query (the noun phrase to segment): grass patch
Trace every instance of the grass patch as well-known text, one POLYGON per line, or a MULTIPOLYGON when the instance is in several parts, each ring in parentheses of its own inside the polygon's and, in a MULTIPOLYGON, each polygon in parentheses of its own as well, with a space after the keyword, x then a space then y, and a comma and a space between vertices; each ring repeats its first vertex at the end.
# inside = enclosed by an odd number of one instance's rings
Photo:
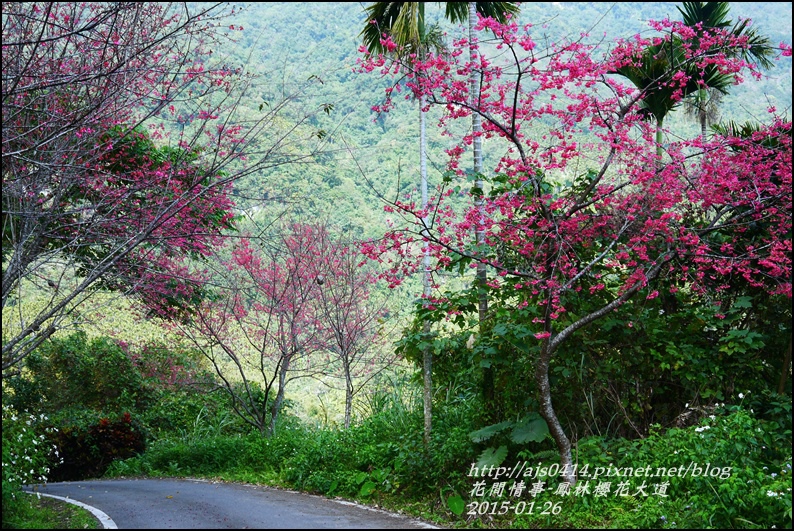
POLYGON ((88 511, 75 505, 44 496, 26 495, 20 499, 14 505, 15 511, 10 515, 3 514, 3 529, 102 529, 101 522, 88 511))

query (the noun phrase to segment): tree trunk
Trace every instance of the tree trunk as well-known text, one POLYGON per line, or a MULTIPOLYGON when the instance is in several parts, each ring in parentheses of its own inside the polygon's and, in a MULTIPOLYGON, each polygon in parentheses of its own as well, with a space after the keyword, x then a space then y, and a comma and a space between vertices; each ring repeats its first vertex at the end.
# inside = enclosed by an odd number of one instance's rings
MULTIPOLYGON (((424 407, 424 436, 423 438, 425 446, 429 445, 432 426, 432 350, 428 346, 423 353, 423 373, 424 387, 423 391, 424 407)), ((430 322, 425 322, 423 328, 424 334, 429 334, 430 330, 430 322)))
POLYGON ((656 150, 658 159, 657 160, 657 170, 661 170, 662 166, 663 148, 662 144, 663 140, 663 119, 657 119, 656 134, 656 150))
MULTIPOLYGON (((429 347, 423 351, 424 411, 424 438, 425 445, 429 444, 432 425, 432 351, 429 347)), ((419 98, 420 109, 420 165, 422 208, 426 210, 428 203, 428 189, 426 155, 426 115, 424 110, 425 102, 424 96, 419 98)), ((430 275, 430 260, 429 247, 424 249, 423 268, 423 294, 426 299, 431 294, 430 275)), ((426 321, 423 328, 424 333, 428 334, 430 330, 430 323, 426 321)), ((424 231, 428 229, 428 216, 423 217, 424 231)), ((426 246, 428 242, 423 242, 426 246)))
POLYGON ((271 408, 271 415, 269 431, 270 436, 275 436, 276 423, 279 411, 283 403, 286 383, 286 376, 289 369, 290 359, 288 356, 284 361, 279 372, 279 385, 275 400, 274 401, 271 408))
POLYGON ((535 380, 540 397, 540 413, 548 425, 549 431, 556 443, 560 456, 560 472, 564 480, 572 485, 576 483, 576 477, 574 472, 570 441, 567 437, 554 411, 552 403, 549 378, 549 364, 552 353, 549 347, 549 340, 545 339, 542 347, 540 357, 535 372, 535 380))
POLYGON ((790 367, 791 365, 792 341, 791 338, 789 344, 786 354, 785 353, 778 387, 778 394, 783 394, 786 388, 786 384, 789 378, 790 367))
POLYGON ((345 404, 345 418, 344 425, 345 429, 349 429, 351 420, 352 409, 353 389, 352 378, 351 378, 349 366, 346 363, 345 368, 346 391, 345 404))
MULTIPOLYGON (((482 153, 482 140, 480 135, 482 131, 482 116, 473 110, 479 107, 480 86, 478 72, 472 68, 469 79, 470 91, 470 104, 472 108, 473 160, 474 187, 482 191, 484 185, 482 177, 483 168, 482 153)), ((477 265, 476 282, 478 289, 478 313, 479 331, 482 335, 488 314, 488 298, 486 289, 487 275, 487 266, 480 261, 477 265)), ((482 392, 484 405, 483 409, 486 415, 493 411, 495 396, 493 366, 483 368, 482 392)), ((477 18, 476 2, 468 2, 468 21, 470 56, 470 63, 475 64, 478 55, 475 46, 475 26, 477 18)), ((479 195, 475 200, 475 206, 480 214, 475 231, 475 240, 478 247, 485 244, 485 233, 483 225, 483 196, 479 195)), ((486 418, 486 423, 490 423, 491 419, 486 418)))

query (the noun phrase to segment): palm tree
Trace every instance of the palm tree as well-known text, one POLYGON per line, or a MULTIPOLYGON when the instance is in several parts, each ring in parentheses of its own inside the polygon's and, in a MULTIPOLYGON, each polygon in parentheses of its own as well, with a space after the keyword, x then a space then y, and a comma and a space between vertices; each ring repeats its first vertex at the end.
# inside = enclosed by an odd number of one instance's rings
MULTIPOLYGON (((657 154, 661 161, 662 151, 662 129, 664 118, 680 102, 673 99, 674 88, 669 83, 673 74, 680 69, 692 69, 686 58, 679 38, 675 37, 668 42, 648 47, 643 53, 640 66, 625 66, 613 72, 625 76, 643 92, 641 103, 642 112, 656 120, 657 130, 656 134, 657 154)), ((734 24, 728 17, 729 7, 728 2, 684 2, 679 9, 685 25, 699 28, 693 44, 696 50, 700 38, 710 30, 731 28, 729 33, 736 37, 747 37, 749 45, 745 48, 736 47, 732 52, 732 57, 739 57, 765 68, 771 67, 772 48, 768 38, 761 36, 753 29, 748 27, 748 20, 740 21, 734 24)), ((704 71, 690 71, 689 80, 682 93, 685 97, 694 95, 700 108, 698 112, 701 124, 707 119, 705 102, 712 98, 715 91, 726 95, 734 80, 733 75, 720 73, 716 65, 710 65, 704 71), (701 91, 709 89, 713 93, 708 96, 701 91), (705 87, 700 84, 697 80, 702 80, 705 87)), ((721 48, 720 53, 726 52, 721 48)))
POLYGON ((687 115, 692 117, 697 120, 700 125, 702 139, 706 139, 708 124, 715 123, 719 116, 719 106, 723 97, 723 93, 711 88, 705 88, 697 91, 685 100, 685 111, 687 115))
MULTIPOLYGON (((428 28, 425 23, 425 2, 375 2, 366 8, 368 23, 360 34, 369 53, 383 53, 387 51, 381 43, 383 33, 390 34, 403 59, 413 54, 418 58, 428 51, 443 49, 438 28, 434 26, 428 28)), ((504 22, 507 18, 505 13, 518 13, 516 2, 447 2, 445 14, 450 21, 458 23, 468 19, 470 39, 473 43, 473 31, 477 13, 504 22)), ((425 426, 425 442, 428 443, 432 424, 432 354, 427 348, 423 355, 424 402, 425 426)), ((427 206, 426 135, 424 98, 420 97, 420 173, 423 210, 427 206)), ((482 190, 482 163, 480 134, 482 129, 480 114, 473 112, 473 131, 475 135, 474 155, 475 159, 474 172, 476 179, 475 186, 482 190)), ((430 257, 426 251, 424 258, 423 292, 426 297, 430 295, 430 257)), ((478 102, 479 86, 476 72, 472 71, 470 81, 473 110, 478 102)), ((487 302, 485 291, 481 289, 480 319, 481 323, 487 312, 487 302)), ((478 268, 478 279, 482 287, 487 279, 485 265, 481 264, 478 268)), ((484 232, 478 231, 476 236, 478 244, 484 242, 484 232)), ((472 63, 476 58, 476 51, 471 49, 472 63)), ((426 217, 423 221, 425 229, 429 228, 426 217)), ((429 332, 429 321, 424 328, 425 333, 429 332)))
MULTIPOLYGON (((434 26, 428 31, 425 22, 425 4, 421 2, 375 2, 366 8, 368 22, 361 34, 365 45, 370 53, 383 53, 387 52, 381 41, 382 35, 387 32, 398 47, 397 54, 403 59, 424 56, 429 50, 441 50, 440 34, 434 26)), ((432 353, 429 347, 423 351, 424 411, 424 442, 428 445, 432 426, 432 353)), ((420 114, 420 183, 423 211, 428 206, 426 150, 426 118, 424 97, 420 96, 419 100, 420 114)), ((425 250, 423 261, 423 294, 427 298, 431 293, 429 250, 425 250)), ((430 332, 430 322, 426 320, 423 330, 425 334, 430 332)), ((429 227, 426 216, 422 219, 425 230, 429 227)))
POLYGON ((671 83, 673 75, 678 71, 688 68, 686 54, 680 38, 673 36, 670 41, 650 46, 644 50, 638 65, 624 66, 611 72, 626 77, 642 92, 640 103, 640 112, 648 119, 654 119, 656 123, 656 142, 658 163, 660 167, 662 156, 663 125, 665 117, 680 103, 680 99, 674 96, 680 91, 686 97, 703 89, 702 81, 705 86, 726 95, 727 89, 733 82, 733 76, 720 73, 716 66, 709 66, 702 73, 698 72, 688 76, 688 81, 684 87, 671 83))
MULTIPOLYGON (((735 50, 735 54, 740 56, 750 63, 768 69, 773 65, 771 58, 774 53, 769 39, 757 33, 756 28, 748 28, 746 19, 735 23, 729 18, 729 2, 683 2, 681 7, 676 7, 682 16, 682 20, 685 25, 698 31, 696 42, 707 32, 714 29, 727 30, 733 26, 729 33, 736 37, 747 37, 749 47, 735 50)), ((708 124, 715 121, 717 117, 718 106, 722 96, 722 92, 708 88, 695 91, 687 101, 687 113, 696 116, 700 124, 702 137, 705 138, 708 124)))
MULTIPOLYGON (((673 37, 670 41, 651 46, 644 50, 640 59, 639 65, 624 66, 613 72, 622 75, 631 81, 643 93, 640 102, 640 112, 648 119, 654 118, 656 122, 656 133, 657 155, 660 161, 662 156, 662 130, 665 117, 679 102, 673 94, 681 89, 670 82, 675 71, 683 66, 685 59, 685 52, 678 37, 673 37)), ((693 93, 702 88, 691 75, 689 80, 683 91, 685 95, 693 93)), ((724 93, 728 79, 715 78, 710 85, 707 81, 706 85, 724 93)))
MULTIPOLYGON (((475 27, 478 13, 485 17, 490 17, 502 23, 506 22, 509 16, 519 14, 520 8, 517 2, 446 2, 446 18, 455 23, 468 22, 468 31, 470 46, 470 64, 476 64, 477 52, 475 46, 475 27)), ((473 162, 474 188, 482 192, 484 185, 483 181, 482 134, 482 116, 476 111, 479 107, 480 79, 476 70, 472 68, 469 79, 470 91, 470 105, 472 110, 473 162)), ((488 311, 488 299, 486 287, 487 279, 487 265, 481 261, 477 266, 478 306, 478 319, 481 334, 486 322, 488 311)), ((494 411, 491 405, 495 399, 494 369, 490 366, 483 369, 483 385, 482 389, 486 412, 494 411)), ((479 248, 485 244, 485 232, 481 224, 475 228, 475 242, 479 248)), ((475 198, 475 206, 480 212, 483 208, 483 194, 475 198)))
POLYGON ((736 37, 747 37, 747 47, 734 50, 736 56, 765 69, 771 68, 773 64, 771 58, 774 54, 773 48, 768 37, 760 35, 755 28, 748 27, 749 20, 741 20, 735 23, 728 18, 729 10, 729 2, 683 2, 681 7, 676 7, 682 16, 682 21, 686 26, 694 28, 700 24, 699 37, 710 30, 717 29, 724 30, 733 26, 729 33, 736 37))
POLYGON ((370 53, 384 53, 388 51, 381 42, 384 33, 390 35, 399 48, 398 53, 401 58, 407 58, 410 54, 442 49, 442 45, 435 27, 428 28, 425 22, 425 2, 374 2, 365 9, 367 16, 367 24, 360 33, 364 43, 370 53))

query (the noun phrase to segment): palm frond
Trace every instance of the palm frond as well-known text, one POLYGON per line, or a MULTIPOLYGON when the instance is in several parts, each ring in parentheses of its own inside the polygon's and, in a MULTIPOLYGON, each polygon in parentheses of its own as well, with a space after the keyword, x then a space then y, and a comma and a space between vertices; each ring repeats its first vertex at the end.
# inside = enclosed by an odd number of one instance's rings
POLYGON ((700 23, 702 28, 718 28, 722 29, 727 28, 733 23, 728 17, 729 13, 729 2, 683 2, 681 7, 677 6, 678 11, 681 13, 683 22, 686 26, 693 27, 700 23))
POLYGON ((735 54, 752 63, 766 69, 773 67, 771 59, 774 52, 769 38, 761 35, 756 28, 749 27, 749 21, 745 19, 735 22, 729 17, 729 2, 683 2, 681 7, 676 7, 682 16, 682 21, 686 26, 694 28, 698 27, 701 33, 714 29, 728 30, 734 37, 747 37, 748 48, 736 50, 735 54))
MULTIPOLYGON (((490 17, 502 23, 507 22, 507 14, 516 16, 520 11, 520 5, 516 2, 476 2, 476 9, 478 13, 485 17, 490 17)), ((447 19, 454 23, 462 23, 468 20, 468 2, 445 2, 445 15, 447 19)))
POLYGON ((409 2, 374 2, 365 8, 367 18, 367 22, 364 28, 360 33, 364 44, 371 53, 382 53, 386 51, 380 41, 384 34, 392 34, 392 29, 396 22, 405 4, 409 4, 409 2))

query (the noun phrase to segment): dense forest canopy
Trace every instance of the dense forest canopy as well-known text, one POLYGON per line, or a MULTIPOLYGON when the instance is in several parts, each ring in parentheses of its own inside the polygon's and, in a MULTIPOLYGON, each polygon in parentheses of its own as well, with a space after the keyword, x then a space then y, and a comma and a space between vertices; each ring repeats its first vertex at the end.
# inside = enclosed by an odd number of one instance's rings
MULTIPOLYGON (((334 105, 331 114, 318 116, 315 126, 327 132, 332 153, 310 165, 296 169, 278 170, 278 177, 243 185, 241 206, 256 206, 262 196, 273 197, 286 192, 296 194, 295 208, 304 213, 326 210, 340 226, 349 225, 367 236, 375 236, 374 227, 384 228, 384 217, 368 181, 373 184, 378 193, 393 197, 399 184, 401 193, 417 186, 418 158, 412 148, 418 133, 415 107, 404 100, 399 111, 380 116, 368 110, 383 101, 383 91, 390 81, 353 74, 361 40, 359 35, 364 19, 362 3, 260 3, 238 4, 243 8, 234 21, 244 28, 237 37, 238 48, 221 50, 233 62, 261 74, 260 84, 273 92, 283 83, 288 87, 299 86, 315 75, 323 82, 300 96, 307 106, 334 105)), ((533 24, 538 43, 551 42, 585 32, 589 34, 587 41, 608 43, 615 38, 650 32, 647 21, 678 17, 674 2, 604 3, 535 2, 522 4, 519 22, 533 24)), ((769 104, 782 112, 791 107, 790 64, 782 63, 766 73, 763 81, 737 86, 720 104, 721 115, 738 123, 765 118, 769 104)), ((747 18, 775 44, 791 40, 791 4, 739 2, 731 5, 731 16, 747 18)), ((431 129, 428 156, 437 180, 445 165, 443 150, 448 144, 431 129)), ((441 4, 427 3, 427 16, 430 21, 438 21, 451 40, 461 29, 443 19, 441 4)), ((683 135, 697 131, 697 123, 679 110, 670 117, 669 127, 683 135)), ((248 94, 251 109, 268 100, 269 94, 248 94)))

